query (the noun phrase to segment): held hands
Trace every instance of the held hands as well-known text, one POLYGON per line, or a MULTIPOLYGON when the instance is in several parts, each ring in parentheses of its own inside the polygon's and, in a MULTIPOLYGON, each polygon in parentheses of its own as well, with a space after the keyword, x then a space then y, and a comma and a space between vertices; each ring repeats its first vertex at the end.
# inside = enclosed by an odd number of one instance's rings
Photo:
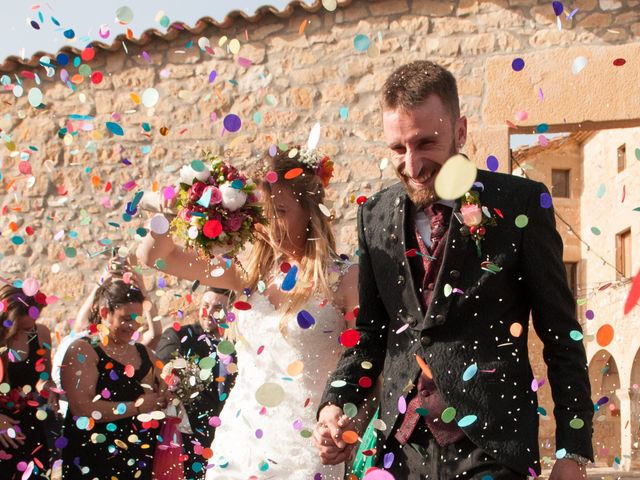
POLYGON ((16 432, 16 434, 10 436, 8 429, 14 427, 19 424, 19 421, 13 419, 5 415, 0 414, 0 446, 6 448, 17 449, 24 444, 25 438, 25 434, 16 432))
POLYGON ((555 463, 548 480, 586 480, 586 467, 580 465, 575 461, 568 459, 558 459, 555 463))
POLYGON ((345 415, 340 407, 333 405, 327 405, 320 411, 319 420, 314 430, 312 438, 314 446, 318 449, 321 462, 326 465, 335 465, 350 460, 357 444, 347 444, 342 437, 343 432, 349 428, 351 424, 351 419, 345 415))

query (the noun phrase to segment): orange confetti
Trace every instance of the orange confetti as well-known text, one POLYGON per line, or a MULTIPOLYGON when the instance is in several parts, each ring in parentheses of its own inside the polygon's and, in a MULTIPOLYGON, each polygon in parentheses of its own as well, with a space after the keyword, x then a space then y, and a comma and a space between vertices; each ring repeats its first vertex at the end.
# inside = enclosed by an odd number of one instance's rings
POLYGON ((522 324, 518 323, 512 323, 509 329, 511 335, 516 338, 520 336, 523 332, 523 328, 522 324))
POLYGON ((310 21, 305 19, 305 20, 302 21, 299 28, 299 33, 300 35, 304 34, 304 32, 307 26, 310 22, 310 21))
POLYGON ((605 324, 598 329, 596 336, 596 339, 599 346, 605 347, 611 343, 614 335, 614 331, 613 327, 609 324, 605 324))
POLYGON ((128 40, 132 40, 134 35, 132 29, 128 28, 127 28, 126 32, 126 36, 128 40))
POLYGON ((426 363, 420 356, 416 354, 415 358, 423 373, 427 378, 432 379, 433 375, 431 371, 429 366, 426 363))
POLYGON ((130 97, 135 104, 138 105, 141 103, 141 100, 139 96, 135 93, 131 93, 130 96, 130 97))
POLYGON ((356 432, 351 430, 350 430, 343 432, 342 437, 343 441, 348 444, 355 444, 358 440, 359 438, 356 432))
POLYGON ((155 363, 155 365, 157 368, 162 370, 164 368, 164 364, 161 360, 157 359, 155 363))
POLYGON ((80 74, 76 74, 71 77, 71 82, 77 85, 82 84, 84 81, 84 77, 80 74))
POLYGON ((298 167, 291 169, 284 174, 284 178, 287 180, 290 180, 295 178, 299 176, 303 173, 303 169, 299 167, 298 167))
POLYGON ((157 181, 154 181, 152 184, 152 190, 153 192, 157 192, 159 188, 159 185, 157 181))
POLYGON ((96 188, 100 186, 101 180, 98 176, 95 175, 91 177, 91 182, 93 186, 94 187, 96 188))
POLYGON ((9 228, 12 232, 16 232, 18 229, 19 228, 17 223, 15 222, 10 222, 8 226, 9 228))
POLYGON ((213 456, 213 452, 211 448, 205 448, 202 450, 202 454, 201 454, 203 458, 208 460, 209 459, 213 456))
POLYGON ((216 87, 215 90, 216 96, 217 94, 218 99, 223 100, 222 93, 221 95, 221 91, 220 89, 216 87))

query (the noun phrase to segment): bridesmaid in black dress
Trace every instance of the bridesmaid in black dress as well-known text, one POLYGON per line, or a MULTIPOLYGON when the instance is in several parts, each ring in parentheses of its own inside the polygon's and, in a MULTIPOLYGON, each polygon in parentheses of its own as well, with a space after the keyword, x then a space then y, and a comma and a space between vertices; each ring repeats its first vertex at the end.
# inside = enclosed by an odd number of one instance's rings
POLYGON ((32 296, 26 295, 21 289, 6 284, 0 288, 0 353, 0 393, 0 415, 0 478, 11 480, 22 478, 26 470, 32 472, 30 478, 40 478, 48 475, 50 464, 50 452, 47 446, 47 440, 44 419, 53 413, 46 408, 49 394, 51 367, 50 344, 51 340, 50 331, 46 326, 35 323, 40 312, 46 305, 46 296, 39 292, 32 296))
POLYGON ((141 344, 132 342, 131 338, 142 318, 144 297, 138 288, 121 280, 107 280, 96 292, 91 317, 92 336, 76 340, 67 350, 61 370, 61 380, 70 406, 65 419, 64 436, 67 443, 62 452, 64 479, 150 479, 158 430, 158 422, 151 413, 166 408, 167 396, 153 353, 141 344))

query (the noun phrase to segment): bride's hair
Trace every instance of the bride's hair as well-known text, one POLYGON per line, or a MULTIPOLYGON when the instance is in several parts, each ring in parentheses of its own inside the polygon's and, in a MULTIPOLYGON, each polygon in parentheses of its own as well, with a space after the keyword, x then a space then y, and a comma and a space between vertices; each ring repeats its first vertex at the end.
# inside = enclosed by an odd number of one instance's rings
POLYGON ((269 241, 259 237, 253 245, 247 267, 247 284, 252 291, 256 289, 259 281, 266 278, 278 268, 277 259, 284 251, 282 247, 285 239, 289 239, 288 234, 277 220, 277 214, 274 202, 275 193, 284 190, 291 192, 304 211, 308 222, 306 229, 307 239, 300 264, 295 287, 291 290, 289 299, 282 310, 284 314, 280 324, 280 331, 286 335, 286 325, 291 315, 295 315, 315 290, 328 299, 332 295, 328 278, 328 267, 337 259, 335 239, 328 217, 321 212, 319 205, 325 200, 325 191, 320 177, 315 174, 313 167, 300 161, 300 153, 291 156, 293 149, 283 151, 278 149, 274 156, 267 154, 263 157, 263 166, 253 177, 262 196, 265 215, 270 222, 268 227, 269 241), (303 173, 292 179, 285 179, 285 174, 295 168, 302 168, 303 173), (277 173, 277 181, 271 184, 263 178, 267 170, 277 173))

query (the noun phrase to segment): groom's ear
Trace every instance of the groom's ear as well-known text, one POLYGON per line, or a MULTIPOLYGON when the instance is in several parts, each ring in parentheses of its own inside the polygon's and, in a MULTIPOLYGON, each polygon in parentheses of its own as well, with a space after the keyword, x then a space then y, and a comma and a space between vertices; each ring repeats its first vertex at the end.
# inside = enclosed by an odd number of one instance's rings
POLYGON ((467 120, 466 116, 462 116, 456 120, 454 128, 455 141, 456 147, 460 148, 462 146, 466 143, 467 135, 467 120))

